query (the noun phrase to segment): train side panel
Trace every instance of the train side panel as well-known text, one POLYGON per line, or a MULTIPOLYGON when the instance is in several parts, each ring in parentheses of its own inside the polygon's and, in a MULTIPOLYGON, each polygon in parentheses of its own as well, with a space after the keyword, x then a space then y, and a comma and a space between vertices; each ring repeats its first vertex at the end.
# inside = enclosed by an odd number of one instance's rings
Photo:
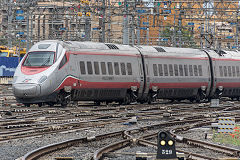
POLYGON ((192 50, 193 53, 190 54, 179 53, 169 52, 160 53, 152 52, 145 53, 145 62, 147 62, 149 70, 149 92, 150 96, 157 96, 157 98, 168 99, 188 99, 192 100, 196 99, 200 100, 205 98, 209 92, 210 86, 211 84, 209 59, 205 53, 199 51, 198 55, 197 57, 194 53, 197 50, 192 50))
POLYGON ((141 80, 140 77, 139 61, 141 61, 141 58, 139 54, 130 54, 123 52, 119 51, 116 53, 108 51, 103 52, 95 51, 91 52, 87 51, 81 52, 82 51, 73 52, 68 53, 70 62, 68 68, 67 74, 64 78, 57 90, 61 90, 65 87, 71 88, 72 92, 72 100, 82 100, 105 101, 118 101, 123 100, 127 93, 128 92, 134 93, 134 97, 138 95, 141 80))
POLYGON ((216 53, 211 55, 214 62, 214 67, 213 65, 214 73, 214 77, 215 75, 214 82, 215 86, 211 97, 215 98, 226 97, 235 98, 239 98, 240 96, 240 80, 239 82, 240 74, 240 59, 239 52, 235 51, 222 51, 222 52, 218 54, 216 53))

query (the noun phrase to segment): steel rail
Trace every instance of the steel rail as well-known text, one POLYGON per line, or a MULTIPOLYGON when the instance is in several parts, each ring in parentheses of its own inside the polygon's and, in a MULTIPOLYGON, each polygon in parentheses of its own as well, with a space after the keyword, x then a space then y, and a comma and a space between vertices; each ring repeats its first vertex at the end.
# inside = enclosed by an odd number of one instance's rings
MULTIPOLYGON (((77 143, 93 141, 94 140, 98 140, 109 137, 119 136, 128 137, 126 133, 127 133, 131 130, 126 131, 124 129, 123 131, 113 132, 106 134, 93 137, 88 137, 80 139, 71 140, 54 144, 53 144, 46 146, 40 148, 30 152, 25 155, 22 160, 33 160, 48 153, 58 150, 68 147, 70 147, 77 143)), ((187 120, 189 121, 179 122, 179 121, 163 123, 152 125, 147 126, 139 128, 133 129, 134 132, 138 132, 155 128, 164 127, 168 126, 177 125, 185 123, 193 123, 197 121, 198 120, 187 120)), ((129 145, 131 143, 128 141, 135 141, 135 139, 127 139, 126 142, 122 141, 121 144, 119 141, 118 147, 114 147, 117 149, 117 148, 125 145, 129 145)), ((106 149, 102 148, 104 149, 97 151, 100 153, 95 153, 96 157, 98 157, 104 155, 102 154, 107 152, 107 150, 111 150, 107 147, 106 149)))
MULTIPOLYGON (((175 150, 178 152, 185 153, 183 154, 187 155, 187 158, 192 159, 196 159, 200 160, 198 159, 209 160, 219 160, 215 158, 209 158, 209 157, 198 154, 193 153, 180 150, 175 150)), ((146 146, 148 146, 152 147, 157 148, 157 144, 155 143, 140 139, 138 139, 138 144, 146 146)))
POLYGON ((42 147, 34 150, 30 152, 23 156, 22 160, 34 160, 49 153, 56 151, 73 146, 80 143, 87 143, 87 142, 100 140, 106 138, 112 137, 121 136, 123 135, 123 131, 119 131, 117 132, 113 132, 101 135, 90 137, 84 137, 84 138, 68 140, 63 142, 52 144, 45 146, 42 147))
POLYGON ((103 148, 102 148, 94 153, 93 160, 98 160, 102 158, 104 154, 109 153, 107 152, 112 152, 112 151, 120 149, 128 146, 132 144, 133 142, 133 140, 132 139, 129 139, 125 140, 118 142, 115 143, 107 146, 103 148))

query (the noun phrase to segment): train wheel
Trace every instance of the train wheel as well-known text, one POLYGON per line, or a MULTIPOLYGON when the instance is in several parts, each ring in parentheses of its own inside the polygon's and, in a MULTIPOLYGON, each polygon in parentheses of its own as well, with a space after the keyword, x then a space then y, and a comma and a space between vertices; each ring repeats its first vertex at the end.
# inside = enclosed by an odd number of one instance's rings
POLYGON ((58 98, 58 103, 62 104, 61 105, 61 107, 66 107, 68 103, 69 104, 71 100, 71 96, 69 93, 69 95, 65 92, 60 92, 58 95, 57 100, 58 98))
POLYGON ((123 104, 123 100, 117 102, 119 103, 117 104, 122 105, 123 104))
POLYGON ((195 99, 191 98, 188 100, 192 103, 195 101, 193 100, 195 99))
POLYGON ((26 104, 25 102, 24 105, 26 107, 30 107, 30 104, 28 103, 26 104))
POLYGON ((53 102, 49 102, 47 103, 50 107, 54 106, 55 103, 53 102))
POLYGON ((127 93, 123 101, 123 102, 125 105, 129 105, 131 102, 131 97, 129 93, 127 93))
POLYGON ((197 94, 196 98, 196 102, 199 103, 201 103, 199 102, 205 98, 205 97, 201 91, 200 90, 197 94))
POLYGON ((100 106, 101 102, 99 101, 94 101, 94 105, 100 106))
POLYGON ((42 107, 43 103, 38 103, 38 107, 42 107))
POLYGON ((145 101, 142 100, 141 99, 140 104, 144 104, 145 101))
POLYGON ((68 98, 63 98, 61 103, 61 107, 65 107, 70 103, 70 99, 68 98))
POLYGON ((148 94, 147 101, 148 104, 152 104, 152 103, 154 99, 152 98, 152 94, 148 94))

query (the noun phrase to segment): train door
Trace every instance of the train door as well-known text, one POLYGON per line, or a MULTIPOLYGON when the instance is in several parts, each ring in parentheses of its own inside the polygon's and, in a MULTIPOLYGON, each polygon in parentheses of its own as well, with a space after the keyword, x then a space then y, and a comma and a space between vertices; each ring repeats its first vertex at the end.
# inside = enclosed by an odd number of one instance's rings
POLYGON ((140 85, 138 95, 138 97, 142 97, 143 92, 144 88, 144 81, 145 83, 144 78, 144 73, 142 59, 140 58, 139 57, 138 62, 139 73, 140 81, 140 85))
POLYGON ((211 89, 212 93, 211 91, 211 96, 213 96, 216 90, 217 79, 216 70, 216 60, 214 59, 212 59, 212 68, 211 66, 212 70, 212 91, 211 89))
POLYGON ((143 98, 146 99, 148 95, 150 83, 150 79, 149 66, 149 61, 147 57, 148 56, 144 56, 144 69, 145 73, 144 86, 143 94, 143 98))
POLYGON ((215 54, 213 53, 214 51, 209 50, 204 52, 208 55, 209 61, 208 69, 210 85, 208 87, 206 95, 209 95, 211 98, 214 94, 216 89, 217 78, 216 80, 216 68, 215 68, 217 63, 214 57, 213 59, 212 57, 210 56, 215 54))

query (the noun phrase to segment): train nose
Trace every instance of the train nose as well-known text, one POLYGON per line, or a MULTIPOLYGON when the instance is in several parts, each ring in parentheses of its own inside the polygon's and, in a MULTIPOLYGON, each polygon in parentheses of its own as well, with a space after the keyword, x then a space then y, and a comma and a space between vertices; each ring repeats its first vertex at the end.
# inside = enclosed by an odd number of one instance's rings
POLYGON ((15 96, 19 98, 30 98, 35 97, 40 95, 40 86, 36 84, 15 84, 13 87, 13 91, 15 96))

